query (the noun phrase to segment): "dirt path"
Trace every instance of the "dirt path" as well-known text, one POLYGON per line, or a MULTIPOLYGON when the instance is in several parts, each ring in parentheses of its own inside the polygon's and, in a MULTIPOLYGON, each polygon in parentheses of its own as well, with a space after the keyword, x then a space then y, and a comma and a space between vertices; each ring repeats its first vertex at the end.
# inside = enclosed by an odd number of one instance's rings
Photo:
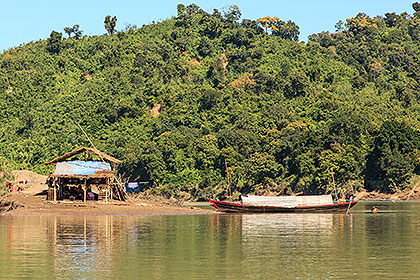
POLYGON ((46 200, 47 185, 45 183, 47 176, 41 175, 30 171, 20 170, 16 170, 12 172, 15 177, 14 184, 14 190, 1 200, 0 205, 0 214, 5 215, 77 215, 81 214, 100 215, 107 214, 111 215, 124 214, 130 215, 155 214, 201 214, 216 213, 216 211, 189 206, 176 206, 166 201, 154 201, 143 199, 131 199, 125 202, 117 201, 110 203, 106 203, 99 201, 88 201, 84 203, 81 201, 61 201, 54 203, 46 200))

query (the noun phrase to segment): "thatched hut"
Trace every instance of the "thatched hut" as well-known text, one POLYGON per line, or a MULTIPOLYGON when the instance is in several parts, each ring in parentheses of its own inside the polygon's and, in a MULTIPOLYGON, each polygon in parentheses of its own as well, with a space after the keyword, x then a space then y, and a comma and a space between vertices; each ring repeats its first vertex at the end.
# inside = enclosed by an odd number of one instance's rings
POLYGON ((121 161, 94 148, 82 147, 45 163, 45 165, 50 165, 55 164, 55 170, 49 177, 47 181, 49 187, 47 199, 56 201, 57 200, 67 199, 74 200, 81 199, 85 202, 88 200, 105 200, 106 202, 110 199, 116 198, 121 200, 125 200, 125 192, 118 183, 115 174, 116 167, 121 161))

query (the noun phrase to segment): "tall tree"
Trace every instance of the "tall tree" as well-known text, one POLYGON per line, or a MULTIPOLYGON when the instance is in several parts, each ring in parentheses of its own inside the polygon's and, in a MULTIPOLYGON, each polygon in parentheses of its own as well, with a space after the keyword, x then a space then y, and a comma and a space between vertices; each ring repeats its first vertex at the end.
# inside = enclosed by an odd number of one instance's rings
POLYGON ((416 17, 420 17, 420 3, 418 2, 414 2, 412 5, 412 6, 415 11, 414 16, 416 17))
POLYGON ((186 11, 186 7, 182 4, 178 4, 177 7, 177 11, 178 17, 181 17, 185 15, 186 11))
POLYGON ((297 24, 290 20, 287 23, 283 21, 277 17, 272 17, 266 16, 266 17, 258 19, 258 22, 265 28, 267 33, 270 31, 272 36, 278 36, 284 39, 296 41, 298 40, 300 32, 299 30, 299 26, 297 24))
POLYGON ((299 39, 299 33, 300 35, 299 27, 296 23, 290 20, 287 23, 281 20, 279 20, 275 22, 275 27, 272 34, 280 37, 284 39, 296 41, 299 39))
POLYGON ((105 28, 110 36, 111 35, 115 32, 115 30, 117 20, 116 16, 112 17, 112 19, 110 15, 107 15, 104 20, 105 28))
POLYGON ((240 18, 242 14, 237 5, 232 5, 225 8, 224 9, 224 16, 227 21, 232 22, 237 22, 240 18))
POLYGON ((73 27, 65 27, 64 30, 66 34, 67 34, 69 38, 72 38, 72 34, 73 34, 73 38, 78 39, 80 39, 82 35, 83 31, 78 28, 81 27, 77 24, 78 25, 73 25, 73 27))
POLYGON ((53 54, 55 54, 59 53, 61 49, 62 33, 56 32, 57 31, 52 31, 49 38, 47 40, 47 45, 46 47, 47 51, 53 54))

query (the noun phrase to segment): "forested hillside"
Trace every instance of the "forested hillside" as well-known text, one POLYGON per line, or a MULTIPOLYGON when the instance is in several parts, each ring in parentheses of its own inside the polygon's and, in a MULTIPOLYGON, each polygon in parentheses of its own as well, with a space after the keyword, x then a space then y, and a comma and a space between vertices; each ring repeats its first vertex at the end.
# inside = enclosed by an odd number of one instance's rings
POLYGON ((66 35, 54 30, 49 39, 29 43, 6 51, 0 55, 0 160, 10 168, 23 168, 46 173, 50 171, 43 163, 81 146, 90 146, 77 124, 83 127, 99 149, 124 161, 120 168, 121 173, 133 180, 149 180, 156 191, 171 196, 190 195, 195 198, 227 196, 228 184, 232 192, 319 193, 332 192, 332 174, 337 185, 391 191, 408 187, 411 178, 420 171, 420 4, 413 3, 414 14, 388 14, 373 18, 362 14, 338 23, 336 33, 323 32, 311 35, 307 43, 299 41, 299 28, 294 22, 268 17, 257 20, 242 20, 239 7, 233 6, 207 13, 194 4, 188 6, 178 5, 178 14, 173 18, 141 27, 129 26, 122 31, 116 31, 117 18, 106 17, 105 24, 107 35, 85 37, 77 25, 65 29, 66 35))

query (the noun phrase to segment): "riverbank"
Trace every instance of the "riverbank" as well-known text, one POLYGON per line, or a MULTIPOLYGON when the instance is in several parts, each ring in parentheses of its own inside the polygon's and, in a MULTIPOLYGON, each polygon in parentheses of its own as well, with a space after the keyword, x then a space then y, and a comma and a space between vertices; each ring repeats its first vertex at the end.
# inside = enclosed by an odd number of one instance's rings
MULTIPOLYGON (((99 201, 88 201, 84 203, 81 201, 64 201, 52 202, 46 200, 46 195, 47 187, 45 183, 46 176, 23 170, 17 170, 12 172, 14 177, 14 190, 10 192, 0 200, 0 215, 71 215, 78 214, 101 215, 143 215, 176 214, 201 214, 216 213, 215 210, 202 208, 203 204, 190 203, 181 205, 176 201, 167 200, 156 197, 132 197, 127 201, 115 201, 107 203, 99 201)), ((355 194, 360 201, 379 201, 383 200, 404 201, 420 201, 420 186, 411 189, 390 194, 386 194, 374 191, 370 192, 362 191, 355 194)))
POLYGON ((375 201, 382 200, 405 201, 420 201, 420 186, 416 186, 416 187, 400 191, 398 191, 394 193, 383 193, 376 191, 369 191, 363 190, 359 192, 358 191, 355 195, 359 200, 364 201, 375 201))
POLYGON ((45 183, 47 176, 41 175, 30 171, 20 170, 16 170, 12 172, 15 178, 14 182, 13 191, 8 193, 0 201, 0 215, 72 215, 76 214, 101 215, 143 215, 178 214, 202 214, 215 213, 215 211, 210 209, 205 209, 193 206, 187 206, 177 205, 177 202, 154 197, 146 198, 131 197, 126 201, 114 201, 106 203, 99 201, 88 201, 85 203, 81 201, 71 201, 67 200, 54 202, 46 200, 46 192, 48 187, 45 183))
POLYGON ((119 201, 115 201, 107 203, 95 201, 88 201, 85 203, 81 201, 59 201, 55 203, 45 200, 45 195, 32 195, 17 193, 8 195, 1 200, 0 204, 1 214, 6 215, 72 215, 76 214, 101 215, 152 215, 175 214, 204 214, 215 213, 215 211, 191 206, 181 206, 173 205, 169 203, 152 201, 141 199, 133 199, 125 202, 119 201))

